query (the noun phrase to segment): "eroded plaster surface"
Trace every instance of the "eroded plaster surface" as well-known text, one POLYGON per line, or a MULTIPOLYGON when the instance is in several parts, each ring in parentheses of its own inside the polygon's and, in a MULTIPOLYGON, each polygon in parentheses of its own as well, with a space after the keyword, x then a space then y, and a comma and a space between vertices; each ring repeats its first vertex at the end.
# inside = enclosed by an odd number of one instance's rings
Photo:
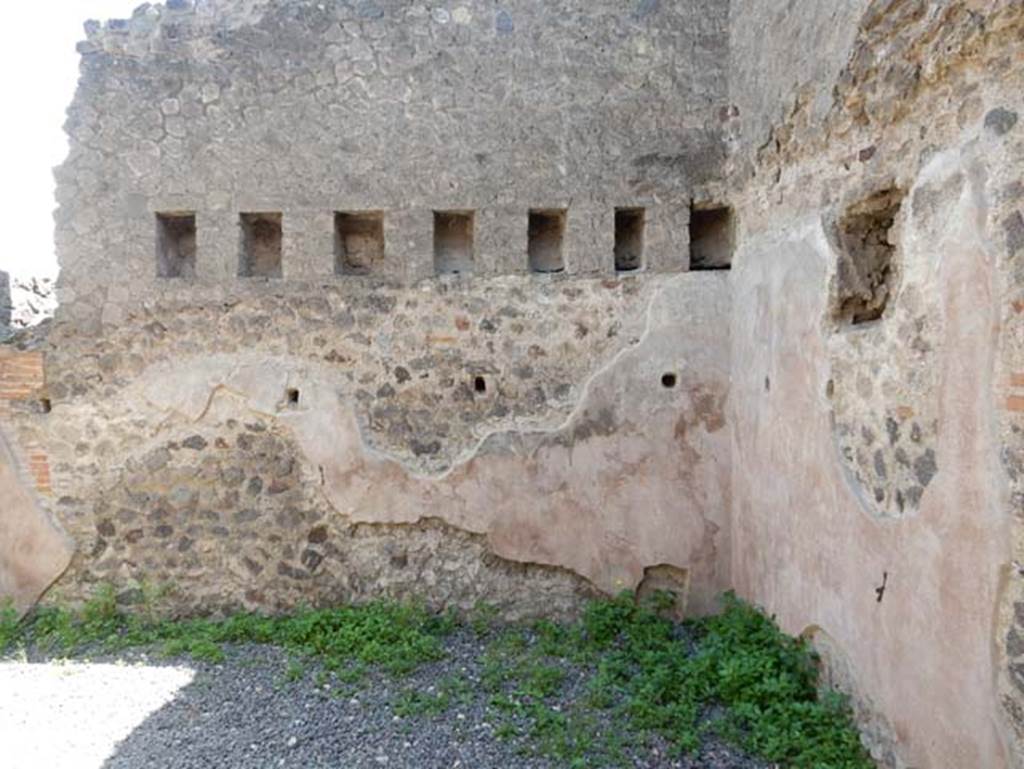
MULTIPOLYGON (((73 490, 56 504, 82 549, 70 584, 57 590, 77 597, 102 578, 128 584, 149 574, 179 585, 182 603, 206 606, 281 604, 307 597, 333 598, 358 559, 347 533, 362 524, 390 528, 401 551, 404 528, 430 520, 484 538, 489 553, 511 562, 552 567, 576 575, 565 587, 610 593, 637 587, 647 567, 668 564, 685 571, 692 610, 708 611, 727 584, 729 464, 725 414, 728 398, 728 348, 722 344, 729 305, 725 274, 675 276, 652 283, 634 300, 638 323, 606 356, 592 362, 561 407, 525 418, 504 409, 453 434, 425 459, 409 448, 397 453, 375 431, 350 370, 307 350, 226 352, 215 330, 182 340, 167 336, 163 351, 120 386, 106 404, 87 398, 74 407, 57 404, 52 457, 74 479, 73 490), (105 426, 97 451, 87 451, 81 436, 97 423, 105 426), (104 451, 116 434, 126 442, 115 456, 104 451), (290 403, 287 392, 299 391, 298 403, 290 403), (77 518, 68 512, 84 508, 89 514, 77 518), (667 373, 676 379, 670 388, 662 380, 667 373), (208 352, 195 353, 200 339, 208 352)), ((467 547, 457 558, 460 587, 430 598, 471 606, 485 588, 467 567, 481 556, 467 547)), ((493 392, 473 395, 491 408, 517 395, 516 364, 511 362, 487 375, 493 392)), ((77 365, 60 378, 59 351, 53 350, 51 391, 72 391, 81 371, 77 365)), ((306 315, 302 324, 315 335, 331 336, 329 313, 321 323, 306 315)), ((414 396, 418 383, 392 380, 397 402, 414 396)), ((619 298, 627 285, 594 283, 591 290, 619 298)), ((539 610, 550 601, 539 588, 523 605, 539 610)), ((360 565, 366 593, 385 589, 387 578, 369 580, 360 565)), ((449 308, 468 298, 449 295, 437 300, 449 308)), ((503 603, 498 579, 487 599, 503 603)), ((400 566, 394 579, 406 583, 411 573, 400 566)), ((391 350, 401 359, 404 343, 391 350)), ((380 366, 369 356, 362 366, 380 366)), ((461 332, 468 345, 474 332, 461 332)))
MULTIPOLYGON (((738 590, 775 613, 790 632, 804 633, 819 647, 834 681, 850 692, 873 753, 885 767, 1018 766, 1019 699, 1001 645, 1018 570, 1013 566, 1019 505, 1005 461, 1018 415, 1011 387, 1018 353, 1014 253, 1006 236, 1020 202, 1021 137, 1000 116, 1019 114, 1020 6, 1011 3, 948 2, 844 4, 858 28, 847 45, 820 48, 815 63, 799 58, 776 72, 793 105, 783 117, 746 115, 733 167, 742 230, 733 271, 733 360, 749 363, 732 369, 733 577, 738 590), (847 254, 835 226, 865 202, 896 190, 901 203, 887 233, 870 241, 893 245, 889 295, 881 314, 852 324, 838 304, 847 254), (832 80, 802 79, 832 72, 832 80)), ((779 39, 756 43, 741 32, 733 40, 733 71, 741 71, 760 54, 775 62, 779 39)), ((733 78, 731 89, 738 113, 760 107, 743 80, 733 78)), ((807 16, 787 29, 790 43, 836 32, 807 29, 807 16)), ((733 30, 757 18, 760 9, 734 7, 733 30)))
POLYGON ((0 571, 0 596, 11 601, 14 609, 20 613, 31 607, 55 578, 65 571, 71 557, 72 545, 49 518, 30 485, 26 483, 19 469, 19 461, 11 442, 0 426, 0 490, 3 494, 3 502, 0 506, 0 571))

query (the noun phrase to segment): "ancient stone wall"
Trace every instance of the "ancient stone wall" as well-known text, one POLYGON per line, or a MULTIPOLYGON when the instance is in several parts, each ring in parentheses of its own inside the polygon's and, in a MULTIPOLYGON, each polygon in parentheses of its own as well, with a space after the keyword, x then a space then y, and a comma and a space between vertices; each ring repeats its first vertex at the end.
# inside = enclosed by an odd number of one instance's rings
MULTIPOLYGON (((48 328, 18 335, 7 370, 37 377, 1 401, 0 490, 23 501, 0 525, 40 526, 73 542, 74 558, 40 559, 19 585, 24 606, 56 579, 51 600, 84 599, 98 582, 114 583, 124 604, 157 599, 173 612, 267 609, 389 596, 463 607, 490 600, 508 615, 567 613, 595 591, 676 589, 682 612, 703 613, 731 586, 821 649, 830 680, 850 691, 866 736, 883 767, 1020 767, 1024 737, 1024 530, 1020 526, 1024 458, 1024 346, 1021 309, 1024 10, 1014 0, 794 0, 790 2, 467 2, 439 7, 389 0, 358 2, 179 1, 139 8, 130 20, 88 25, 79 90, 69 115, 71 154, 58 175, 61 310, 48 328)), ((8 588, 18 550, 0 535, 0 593, 8 588)))
POLYGON ((10 418, 21 435, 46 447, 54 492, 46 504, 76 545, 71 566, 48 597, 80 601, 100 582, 114 583, 124 604, 159 597, 174 612, 264 609, 390 596, 464 608, 487 599, 510 615, 569 612, 586 596, 657 585, 678 591, 681 610, 708 611, 728 584, 730 450, 724 417, 729 395, 729 228, 709 213, 724 162, 720 109, 726 90, 727 10, 718 2, 469 2, 442 8, 395 0, 356 3, 291 1, 142 5, 129 20, 87 25, 79 89, 69 113, 70 156, 58 174, 59 311, 51 327, 24 342, 46 357, 46 389, 17 404, 10 418), (713 268, 688 271, 690 212, 696 201, 699 238, 713 268))
POLYGON ((144 295, 182 300, 220 299, 226 291, 259 290, 247 277, 281 277, 290 284, 414 283, 454 269, 480 277, 529 272, 530 211, 563 214, 562 265, 567 276, 614 275, 616 250, 627 253, 629 212, 639 212, 643 268, 650 273, 685 270, 689 200, 718 178, 724 153, 717 110, 726 92, 727 8, 714 0, 658 3, 512 1, 499 6, 480 0, 447 7, 386 0, 375 2, 219 2, 142 5, 130 20, 90 25, 82 53, 82 82, 68 118, 71 154, 59 173, 57 243, 61 261, 60 299, 66 320, 119 324, 144 295), (454 214, 466 219, 466 264, 445 267, 444 229, 434 223, 454 214))
POLYGON ((1019 127, 1024 18, 1019 2, 890 2, 733 4, 731 62, 732 197, 740 226, 733 273, 733 361, 730 421, 733 439, 733 577, 738 591, 776 613, 789 631, 808 635, 824 654, 833 678, 850 690, 874 752, 886 767, 1016 767, 1021 694, 1002 648, 1019 574, 1011 547, 1021 499, 1013 493, 1019 449, 1013 372, 1020 371, 1014 228, 1020 218, 1023 135, 1019 127))
MULTIPOLYGON (((98 580, 133 586, 144 579, 176 585, 182 608, 281 607, 305 600, 326 601, 417 589, 430 600, 468 606, 481 597, 502 605, 517 595, 508 580, 481 578, 481 562, 523 574, 503 561, 559 567, 559 583, 571 593, 636 587, 648 566, 668 564, 687 570, 694 607, 707 607, 727 582, 728 443, 723 418, 728 389, 728 296, 723 276, 711 273, 643 285, 631 279, 533 287, 529 298, 519 283, 481 286, 478 292, 325 290, 317 297, 255 297, 235 305, 157 305, 139 311, 131 324, 95 337, 59 322, 47 337, 50 414, 23 414, 47 439, 54 469, 57 514, 80 547, 70 573, 53 595, 80 598, 98 580), (480 535, 489 546, 452 547, 450 558, 414 559, 427 519, 480 535)), ((538 587, 519 606, 546 611, 558 605, 538 587)))

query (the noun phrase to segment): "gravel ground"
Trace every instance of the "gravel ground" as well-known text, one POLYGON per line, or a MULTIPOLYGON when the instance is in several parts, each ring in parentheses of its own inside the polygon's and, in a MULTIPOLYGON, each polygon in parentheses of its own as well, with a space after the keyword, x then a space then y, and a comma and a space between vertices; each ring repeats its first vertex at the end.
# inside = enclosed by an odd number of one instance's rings
MULTIPOLYGON (((489 696, 478 687, 482 644, 471 632, 461 631, 448 638, 446 660, 421 667, 411 677, 395 678, 373 673, 360 684, 345 684, 321 670, 313 661, 297 661, 279 648, 251 646, 228 647, 225 662, 214 664, 183 659, 168 660, 138 652, 92 662, 7 661, 0 664, 0 740, 5 756, 0 763, 9 769, 162 769, 237 768, 355 769, 389 767, 404 769, 561 769, 560 764, 533 755, 526 737, 498 737, 502 715, 489 705, 489 696), (471 683, 444 713, 401 716, 394 709, 408 691, 432 692, 454 676, 471 683)), ((768 764, 748 758, 730 747, 710 740, 696 757, 668 758, 663 744, 638 748, 629 765, 654 769, 769 769, 768 764)), ((556 704, 566 710, 582 692, 584 676, 569 669, 556 704)))

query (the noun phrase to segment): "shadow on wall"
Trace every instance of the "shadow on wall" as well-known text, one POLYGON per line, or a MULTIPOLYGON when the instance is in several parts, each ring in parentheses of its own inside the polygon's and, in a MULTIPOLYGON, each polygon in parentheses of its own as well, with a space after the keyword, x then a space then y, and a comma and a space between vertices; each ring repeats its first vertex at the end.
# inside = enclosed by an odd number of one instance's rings
POLYGON ((849 657, 834 638, 819 626, 813 625, 805 629, 800 635, 819 656, 819 688, 821 692, 837 691, 847 696, 855 714, 855 719, 869 746, 872 757, 882 766, 903 769, 907 766, 898 758, 897 747, 898 742, 894 728, 881 716, 880 711, 857 685, 859 678, 849 657))

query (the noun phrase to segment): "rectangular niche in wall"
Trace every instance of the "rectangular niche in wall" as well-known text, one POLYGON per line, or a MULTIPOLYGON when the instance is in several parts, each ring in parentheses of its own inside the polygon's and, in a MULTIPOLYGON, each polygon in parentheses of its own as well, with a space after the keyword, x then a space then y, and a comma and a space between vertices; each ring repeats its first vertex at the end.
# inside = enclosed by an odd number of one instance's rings
POLYGON ((474 213, 470 211, 434 211, 434 258, 435 272, 439 274, 454 274, 472 271, 474 256, 474 213))
POLYGON ((340 275, 366 275, 374 272, 383 264, 385 251, 384 242, 384 214, 378 210, 366 212, 336 212, 335 217, 335 272, 340 275))
POLYGON ((645 212, 644 208, 615 208, 615 242, 614 251, 615 269, 619 272, 627 272, 639 270, 643 263, 645 212))
POLYGON ((195 273, 196 251, 196 218, 193 212, 156 213, 156 240, 157 276, 163 278, 180 278, 193 277, 195 273))
POLYGON ((528 246, 529 268, 532 272, 544 273, 564 272, 563 242, 566 223, 566 211, 562 209, 546 209, 544 210, 530 210, 528 221, 528 246))
POLYGON ((856 325, 881 319, 893 290, 896 268, 894 256, 896 251, 896 238, 893 232, 901 206, 904 194, 901 190, 892 188, 880 191, 848 207, 835 225, 838 242, 838 251, 835 304, 833 314, 841 324, 856 325))
POLYGON ((245 277, 255 277, 278 278, 282 276, 282 213, 259 213, 244 213, 240 214, 241 236, 241 250, 239 266, 239 275, 245 277))
POLYGON ((734 246, 733 217, 731 208, 727 206, 691 207, 689 231, 690 243, 690 270, 730 270, 734 246))

